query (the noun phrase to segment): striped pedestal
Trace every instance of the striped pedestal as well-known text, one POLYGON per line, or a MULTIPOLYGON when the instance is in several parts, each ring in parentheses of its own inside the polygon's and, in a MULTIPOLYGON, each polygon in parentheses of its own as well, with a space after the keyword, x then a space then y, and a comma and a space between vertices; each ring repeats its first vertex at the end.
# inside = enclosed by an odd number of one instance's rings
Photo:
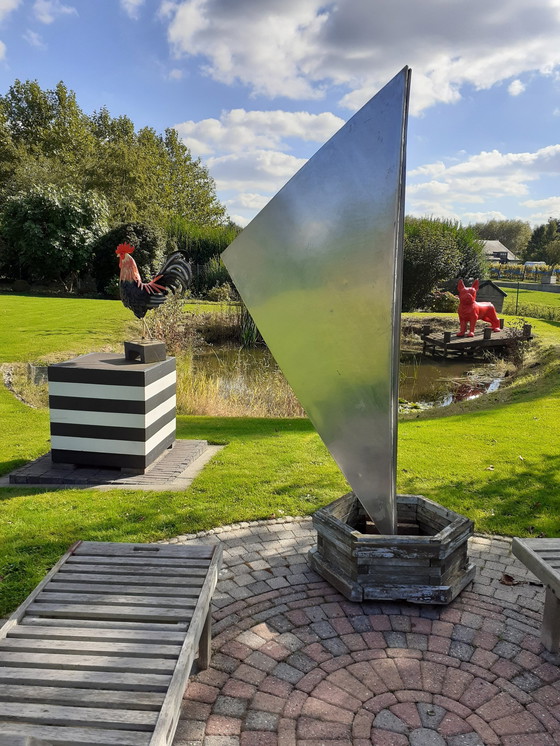
POLYGON ((143 471, 174 442, 176 431, 176 370, 175 357, 156 363, 139 363, 127 360, 121 355, 106 353, 92 353, 62 363, 49 366, 48 371, 52 462, 78 465, 110 467, 143 471))

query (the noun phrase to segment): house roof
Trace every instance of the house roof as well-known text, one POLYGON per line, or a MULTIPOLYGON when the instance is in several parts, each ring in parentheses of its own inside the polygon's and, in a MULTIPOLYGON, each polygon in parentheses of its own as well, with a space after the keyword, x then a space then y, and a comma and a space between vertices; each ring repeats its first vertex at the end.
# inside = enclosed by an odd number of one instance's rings
POLYGON ((497 240, 483 240, 483 249, 485 254, 489 257, 493 257, 497 253, 501 253, 506 252, 508 261, 518 261, 518 257, 499 241, 497 240))
POLYGON ((490 286, 500 293, 502 296, 507 297, 507 293, 501 288, 493 282, 490 280, 481 280, 479 286, 479 290, 483 288, 484 287, 490 286))

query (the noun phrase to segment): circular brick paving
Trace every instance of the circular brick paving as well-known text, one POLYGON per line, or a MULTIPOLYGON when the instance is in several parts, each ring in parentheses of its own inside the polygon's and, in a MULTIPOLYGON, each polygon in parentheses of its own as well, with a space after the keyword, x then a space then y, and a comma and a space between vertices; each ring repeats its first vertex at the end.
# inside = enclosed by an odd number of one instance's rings
POLYGON ((223 542, 225 562, 215 598, 213 657, 210 668, 191 678, 174 746, 463 746, 553 746, 560 743, 560 660, 543 650, 539 640, 542 588, 529 584, 530 576, 509 553, 509 542, 500 538, 474 537, 469 554, 478 567, 476 582, 447 607, 372 602, 361 604, 350 603, 308 568, 305 554, 315 539, 309 520, 245 524, 194 537, 179 537, 174 543, 196 541, 223 542), (505 571, 521 582, 513 587, 498 582, 505 571))

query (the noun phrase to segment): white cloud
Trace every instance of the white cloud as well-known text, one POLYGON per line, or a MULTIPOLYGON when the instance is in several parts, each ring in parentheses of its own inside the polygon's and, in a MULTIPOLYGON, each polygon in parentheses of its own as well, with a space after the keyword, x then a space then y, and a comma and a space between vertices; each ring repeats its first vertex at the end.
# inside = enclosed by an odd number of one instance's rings
POLYGON ((181 80, 184 76, 184 74, 182 70, 178 68, 172 68, 168 74, 168 78, 172 80, 181 80))
POLYGON ((179 124, 175 127, 184 141, 196 155, 205 155, 210 153, 248 150, 255 151, 265 149, 290 149, 286 139, 295 138, 302 140, 322 143, 328 139, 344 124, 343 120, 327 112, 315 115, 306 112, 266 111, 247 111, 242 108, 222 112, 219 120, 214 118, 202 120, 198 122, 190 121, 179 124))
POLYGON ((45 24, 51 24, 55 20, 57 16, 66 15, 77 15, 78 13, 75 7, 65 5, 59 0, 35 0, 33 8, 34 14, 37 20, 45 24))
POLYGON ((491 220, 503 220, 508 219, 506 215, 499 211, 487 211, 485 212, 464 212, 462 215, 462 220, 466 223, 470 224, 480 222, 487 222, 491 220))
POLYGON ((21 0, 0 0, 0 22, 11 12, 17 8, 20 4, 21 0))
POLYGON ((554 196, 538 200, 527 200, 521 203, 523 206, 528 208, 532 211, 528 219, 533 223, 541 224, 547 222, 550 216, 554 217, 560 214, 560 196, 554 196))
POLYGON ((524 92, 526 88, 525 84, 517 78, 516 80, 512 81, 508 87, 508 93, 512 96, 517 96, 524 92))
POLYGON ((40 34, 29 29, 27 29, 25 33, 21 36, 29 45, 38 49, 43 50, 47 49, 47 46, 44 42, 40 34))
POLYGON ((6 46, 0 39, 0 60, 2 60, 5 58, 6 52, 6 46))
POLYGON ((304 164, 306 160, 279 152, 266 150, 259 150, 248 153, 232 154, 208 158, 206 163, 220 190, 230 190, 245 192, 248 187, 257 191, 272 195, 278 191, 304 164))
MULTIPOLYGON (((477 154, 448 166, 441 161, 409 171, 409 184, 407 188, 408 210, 414 214, 459 215, 465 220, 472 222, 480 215, 497 213, 502 215, 502 210, 492 209, 473 211, 466 206, 476 204, 492 206, 502 200, 514 199, 518 204, 520 198, 528 196, 530 186, 542 179, 560 176, 560 145, 551 145, 533 152, 513 153, 502 153, 496 150, 477 154)), ((528 200, 522 201, 521 205, 553 214, 556 207, 560 212, 560 203, 555 203, 556 198, 552 198, 552 204, 548 204, 546 200, 535 201, 528 200)), ((523 219, 539 220, 540 211, 523 219)))
POLYGON ((127 15, 133 19, 137 19, 139 15, 139 11, 145 0, 120 0, 122 8, 127 14, 127 15))
POLYGON ((343 104, 356 109, 405 64, 412 65, 414 77, 411 110, 416 113, 435 103, 458 101, 466 84, 482 90, 514 78, 510 86, 511 95, 521 94, 519 76, 529 72, 549 75, 560 65, 560 4, 555 0, 496 0, 489 6, 487 0, 443 3, 439 0, 412 3, 408 0, 377 0, 374 4, 359 0, 267 0, 162 0, 161 13, 168 24, 168 39, 175 55, 203 58, 203 70, 214 79, 227 84, 242 83, 258 94, 304 99, 319 98, 327 86, 340 86, 343 104))

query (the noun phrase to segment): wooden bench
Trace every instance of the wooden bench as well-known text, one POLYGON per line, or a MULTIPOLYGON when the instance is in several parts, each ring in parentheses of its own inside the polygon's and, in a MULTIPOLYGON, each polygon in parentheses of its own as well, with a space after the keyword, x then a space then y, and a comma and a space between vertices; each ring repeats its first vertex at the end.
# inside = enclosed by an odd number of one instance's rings
POLYGON ((560 651, 560 538, 542 539, 526 539, 514 538, 512 542, 512 553, 546 586, 546 592, 541 636, 541 640, 546 649, 555 653, 560 651))
POLYGON ((221 547, 81 542, 71 548, 0 630, 0 743, 9 743, 10 735, 24 743, 43 743, 55 746, 171 746, 176 729, 182 700, 195 656, 203 669, 209 665, 211 637, 211 601, 221 562, 221 547))

